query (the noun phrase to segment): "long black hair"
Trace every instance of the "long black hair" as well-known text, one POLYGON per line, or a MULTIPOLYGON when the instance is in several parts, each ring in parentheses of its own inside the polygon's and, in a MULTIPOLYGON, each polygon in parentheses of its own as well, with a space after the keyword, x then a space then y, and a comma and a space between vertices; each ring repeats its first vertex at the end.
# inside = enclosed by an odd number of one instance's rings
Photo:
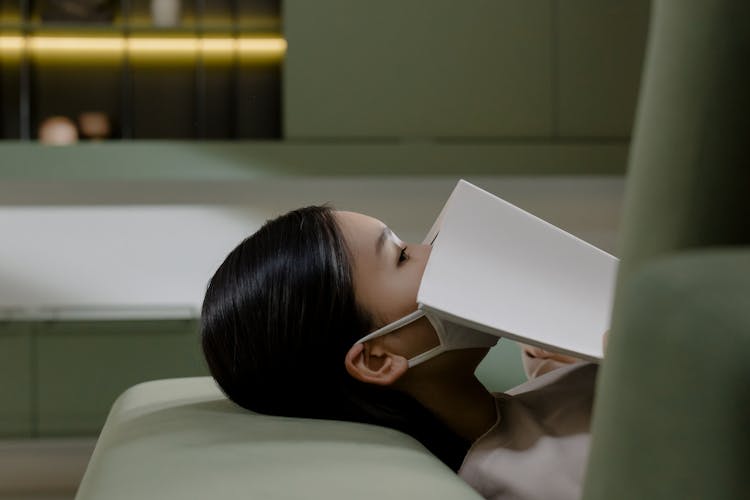
POLYGON ((323 205, 301 208, 266 222, 256 233, 242 241, 226 258, 209 282, 202 309, 201 322, 202 347, 210 372, 229 399, 248 410, 273 415, 345 420, 387 426, 411 435, 456 472, 471 443, 456 434, 413 398, 395 389, 362 383, 350 376, 344 366, 345 353, 358 339, 376 328, 372 316, 358 305, 354 293, 350 253, 330 206, 323 205))

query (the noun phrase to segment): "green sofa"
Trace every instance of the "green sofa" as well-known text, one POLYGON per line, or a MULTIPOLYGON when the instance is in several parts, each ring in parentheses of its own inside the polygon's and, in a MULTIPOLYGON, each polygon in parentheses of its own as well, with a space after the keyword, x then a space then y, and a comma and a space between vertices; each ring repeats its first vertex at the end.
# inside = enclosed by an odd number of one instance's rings
MULTIPOLYGON (((267 499, 338 498, 376 499, 389 498, 476 499, 481 497, 419 443, 405 434, 381 427, 353 423, 263 416, 243 410, 227 400, 209 376, 151 381, 133 386, 120 396, 112 407, 77 495, 78 500, 153 499, 210 499, 259 498, 267 499)), ((518 344, 503 339, 477 370, 484 383, 496 390, 508 388, 525 379, 518 344)))
POLYGON ((116 401, 104 427, 77 495, 77 499, 159 499, 255 499, 360 498, 364 499, 403 498, 480 499, 472 489, 418 443, 402 433, 379 427, 352 423, 272 417, 252 414, 235 406, 224 397, 209 377, 197 377, 148 382, 132 387, 116 401))
POLYGON ((750 499, 750 362, 750 215, 750 2, 725 0, 663 1, 653 3, 649 43, 630 153, 620 251, 621 262, 607 356, 599 376, 592 434, 592 445, 584 492, 584 499, 750 499))
MULTIPOLYGON (((631 151, 620 254, 622 258, 608 351, 598 379, 591 452, 584 490, 585 499, 746 499, 750 493, 750 389, 750 298, 750 171, 744 150, 750 136, 750 2, 723 0, 656 0, 653 5, 650 38, 631 151)), ((276 418, 250 414, 231 405, 207 377, 149 382, 130 388, 113 406, 77 495, 78 500, 112 499, 261 498, 416 498, 447 499, 478 498, 475 492, 410 437, 387 429, 348 423, 276 418)))

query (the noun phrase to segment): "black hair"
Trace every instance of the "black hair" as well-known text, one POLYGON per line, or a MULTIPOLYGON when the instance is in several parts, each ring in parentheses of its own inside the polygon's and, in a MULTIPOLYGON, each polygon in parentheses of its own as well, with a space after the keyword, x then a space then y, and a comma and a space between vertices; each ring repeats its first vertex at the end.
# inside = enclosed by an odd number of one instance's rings
POLYGON ((350 253, 330 206, 323 205, 300 208, 268 221, 257 231, 232 250, 210 280, 202 306, 201 323, 202 347, 210 372, 229 399, 248 410, 272 415, 342 420, 375 424, 397 429, 414 437, 456 472, 470 445, 408 394, 392 388, 362 383, 350 376, 344 366, 345 353, 357 340, 377 327, 372 316, 358 305, 354 291, 350 253))

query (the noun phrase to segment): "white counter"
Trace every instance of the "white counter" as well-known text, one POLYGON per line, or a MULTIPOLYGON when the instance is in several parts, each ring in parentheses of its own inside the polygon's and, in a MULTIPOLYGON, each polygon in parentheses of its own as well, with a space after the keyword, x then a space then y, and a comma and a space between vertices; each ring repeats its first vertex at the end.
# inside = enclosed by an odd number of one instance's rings
MULTIPOLYGON (((299 206, 330 202, 337 208, 363 212, 383 220, 406 241, 421 241, 458 178, 454 177, 396 178, 322 178, 308 179, 292 177, 259 182, 214 183, 204 188, 200 183, 158 184, 166 202, 160 205, 158 191, 128 193, 126 184, 90 181, 77 184, 79 190, 88 190, 96 201, 86 201, 86 195, 57 193, 53 205, 26 205, 0 204, 0 318, 69 319, 196 318, 208 280, 228 252, 270 218, 299 206)), ((471 177, 470 181, 612 253, 616 253, 615 241, 624 184, 622 177, 471 177)))

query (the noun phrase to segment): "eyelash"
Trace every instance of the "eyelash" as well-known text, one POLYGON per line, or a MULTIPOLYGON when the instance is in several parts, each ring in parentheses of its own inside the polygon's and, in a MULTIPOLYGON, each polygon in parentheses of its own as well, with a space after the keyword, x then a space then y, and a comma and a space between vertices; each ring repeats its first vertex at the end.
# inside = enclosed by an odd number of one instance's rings
POLYGON ((403 262, 404 262, 409 259, 409 255, 406 252, 406 251, 408 247, 403 247, 405 248, 402 248, 400 253, 399 256, 398 264, 400 264, 403 262))

